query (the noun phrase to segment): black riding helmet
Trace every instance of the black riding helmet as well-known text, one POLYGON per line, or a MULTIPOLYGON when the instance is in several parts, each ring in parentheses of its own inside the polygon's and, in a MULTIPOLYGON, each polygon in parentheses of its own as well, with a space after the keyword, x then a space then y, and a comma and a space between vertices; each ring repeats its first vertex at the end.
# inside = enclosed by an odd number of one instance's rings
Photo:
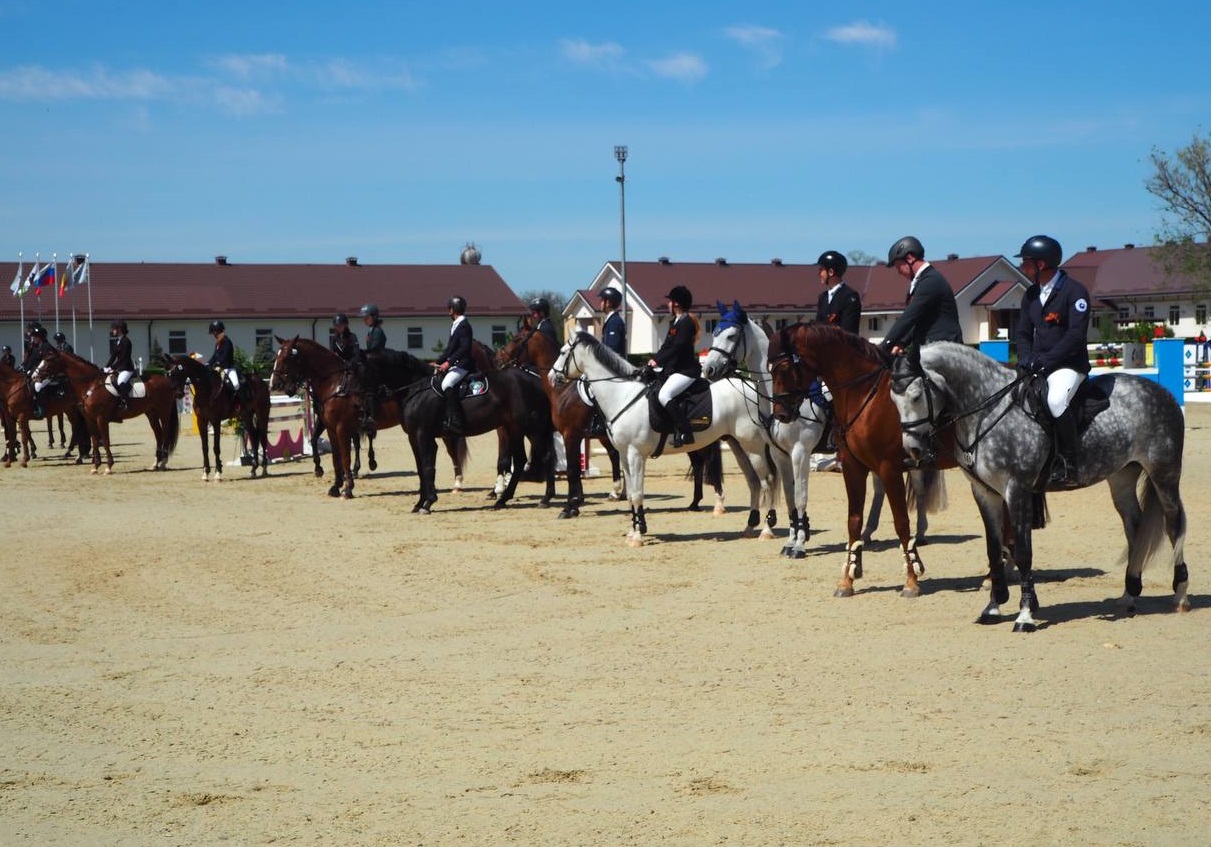
POLYGON ((221 332, 225 332, 225 325, 222 320, 213 320, 209 326, 208 333, 212 335, 216 335, 221 332))
POLYGON ((687 310, 691 307, 693 299, 693 295, 687 287, 683 285, 677 285, 671 289, 666 298, 683 310, 687 310))
POLYGON ((56 342, 62 342, 66 341, 66 335, 61 331, 56 331, 53 337, 56 342))
POLYGON ((464 298, 460 296, 454 296, 449 299, 447 303, 447 308, 460 315, 465 314, 467 306, 467 304, 464 298))
POLYGON ((1062 260, 1062 249, 1060 243, 1054 238, 1044 235, 1036 235, 1025 242, 1015 257, 1019 258, 1040 260, 1048 268, 1058 268, 1062 260))
POLYGON ((378 306, 372 303, 364 304, 359 311, 359 316, 363 318, 370 317, 377 319, 379 318, 380 314, 378 306))
POLYGON ((616 308, 621 305, 622 296, 620 291, 612 287, 605 287, 599 294, 600 300, 605 302, 613 308, 616 308))
MULTIPOLYGON (((111 322, 111 331, 115 329, 119 331, 122 334, 127 334, 128 330, 125 320, 118 319, 111 322)), ((45 331, 43 331, 43 336, 45 336, 45 331)))
POLYGON ((39 325, 32 327, 29 331, 29 335, 32 337, 38 337, 44 339, 46 338, 46 329, 39 325))
POLYGON ((12 352, 11 346, 7 344, 0 348, 0 352, 7 354, 12 352))
POLYGON ((348 326, 348 317, 343 313, 337 313, 333 319, 333 326, 348 326))
POLYGON ((544 298, 535 298, 530 301, 528 305, 530 310, 537 312, 545 316, 549 316, 550 312, 550 303, 544 298))
POLYGON ((844 255, 836 251, 828 250, 820 255, 817 261, 817 266, 828 270, 832 270, 838 276, 843 276, 847 270, 848 262, 844 255))
POLYGON ((905 236, 896 241, 889 250, 886 266, 891 268, 897 261, 905 259, 910 254, 919 259, 924 259, 924 249, 921 243, 915 236, 905 236))

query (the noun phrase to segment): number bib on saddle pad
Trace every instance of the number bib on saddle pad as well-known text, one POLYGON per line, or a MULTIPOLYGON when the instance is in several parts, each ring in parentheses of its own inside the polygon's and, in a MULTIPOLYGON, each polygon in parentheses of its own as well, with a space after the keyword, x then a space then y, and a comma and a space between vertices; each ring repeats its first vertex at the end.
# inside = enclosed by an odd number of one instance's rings
MULTIPOLYGON (((146 383, 141 377, 132 376, 129 382, 131 389, 127 399, 139 399, 147 397, 146 383)), ((105 387, 109 394, 116 397, 120 396, 116 387, 110 378, 105 379, 105 387)))
MULTIPOLYGON (((482 373, 473 373, 464 377, 457 385, 458 399, 463 400, 481 396, 488 393, 489 387, 486 375, 482 373)), ((437 373, 432 380, 431 386, 434 392, 440 395, 442 393, 441 386, 442 375, 437 373)))
MULTIPOLYGON (((693 432, 705 431, 711 424, 713 407, 710 382, 699 377, 683 392, 671 401, 687 403, 687 415, 693 432)), ((658 400, 658 387, 653 385, 648 395, 649 411, 649 421, 653 431, 670 435, 674 431, 665 413, 658 400)))

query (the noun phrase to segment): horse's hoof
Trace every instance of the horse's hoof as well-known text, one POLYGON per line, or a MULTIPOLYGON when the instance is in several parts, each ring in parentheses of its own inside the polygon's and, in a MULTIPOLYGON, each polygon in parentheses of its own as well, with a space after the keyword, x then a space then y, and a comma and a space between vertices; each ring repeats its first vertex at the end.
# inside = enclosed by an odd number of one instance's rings
POLYGON ((221 483, 223 479, 221 475, 216 474, 214 478, 214 482, 219 483, 221 483))
POLYGON ((496 500, 492 507, 495 511, 503 508, 507 505, 508 500, 502 498, 497 500, 496 500))
POLYGON ((341 492, 337 486, 333 486, 328 489, 328 496, 335 498, 340 496, 341 492))
POLYGON ((611 502, 617 502, 623 498, 616 492, 612 492, 607 495, 607 500, 611 502))
POLYGON ((687 511, 694 512, 701 511, 701 505, 697 502, 693 502, 687 507, 687 511))
POLYGON ((901 589, 900 596, 903 598, 907 598, 911 599, 919 597, 921 593, 920 588, 906 588, 901 589))
POLYGON ((995 625, 1001 623, 1001 616, 997 613, 985 611, 979 615, 975 622, 980 625, 995 625))
POLYGON ((540 508, 550 508, 552 504, 549 498, 544 497, 540 500, 539 504, 540 508))
POLYGON ((791 555, 790 558, 798 560, 804 559, 806 558, 806 554, 805 550, 799 549, 795 549, 791 555))
POLYGON ((341 495, 341 499, 349 500, 354 498, 352 492, 343 492, 341 495))
POLYGON ((368 465, 369 465, 369 469, 372 473, 377 470, 377 461, 374 459, 370 459, 368 465))
POLYGON ((716 517, 722 516, 726 514, 726 507, 721 504, 717 504, 713 510, 713 515, 716 517))
POLYGON ((323 477, 323 473, 322 469, 317 469, 315 472, 315 477, 317 478, 321 478, 323 477))
POLYGON ((430 509, 426 507, 420 506, 413 509, 414 513, 421 515, 430 515, 431 513, 430 509))
POLYGON ((792 558, 793 554, 793 547, 788 545, 781 548, 779 555, 786 558, 792 558))
POLYGON ((854 589, 851 587, 838 587, 834 592, 833 597, 838 598, 845 598, 854 596, 854 589))
POLYGON ((107 467, 104 471, 104 475, 112 475, 113 471, 112 467, 107 467))
POLYGON ((1013 629, 1013 632, 1018 633, 1034 633, 1037 629, 1036 623, 1028 622, 1015 622, 1013 629))
POLYGON ((776 537, 774 532, 768 527, 764 527, 759 534, 759 537, 764 540, 772 539, 776 537))
POLYGON ((633 536, 628 536, 626 539, 626 546, 634 548, 640 548, 643 546, 643 542, 642 538, 637 538, 633 536))

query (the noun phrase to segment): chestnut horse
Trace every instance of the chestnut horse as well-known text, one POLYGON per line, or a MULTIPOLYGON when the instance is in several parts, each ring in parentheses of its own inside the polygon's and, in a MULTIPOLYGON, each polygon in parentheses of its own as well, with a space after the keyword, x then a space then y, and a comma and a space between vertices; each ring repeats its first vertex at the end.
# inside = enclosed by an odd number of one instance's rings
POLYGON ((56 373, 65 374, 76 397, 91 439, 93 474, 100 472, 101 459, 100 450, 105 449, 106 475, 112 474, 114 462, 111 448, 109 426, 113 422, 122 422, 140 415, 147 417, 156 441, 156 460, 150 470, 166 470, 168 458, 176 447, 179 434, 179 417, 175 390, 167 377, 159 374, 132 379, 131 395, 122 403, 109 377, 97 365, 72 353, 53 350, 45 356, 32 375, 34 381, 56 373))
MULTIPOLYGON (((872 471, 882 481, 902 551, 906 580, 900 595, 913 598, 920 594, 919 578, 925 571, 910 527, 904 473, 908 457, 902 444, 899 415, 890 397, 890 358, 884 351, 859 336, 825 323, 798 323, 784 328, 769 340, 768 365, 773 381, 773 414, 783 422, 793 420, 813 381, 820 377, 831 392, 835 419, 834 432, 848 499, 848 539, 846 564, 833 596, 846 597, 854 594, 854 580, 862 576, 862 535, 867 477, 872 471)), ((941 490, 940 475, 928 475, 923 499, 928 511, 935 511, 941 490)), ((955 467, 952 436, 937 456, 939 469, 955 467)))
POLYGON ((179 396, 183 397, 187 384, 194 388, 193 409, 199 432, 204 466, 203 481, 209 481, 211 470, 209 438, 212 430, 215 462, 214 481, 221 482, 223 465, 220 448, 221 427, 224 422, 239 417, 244 437, 251 446, 251 475, 256 478, 259 467, 263 476, 267 475, 268 459, 268 427, 271 404, 269 387, 260 377, 253 375, 242 376, 241 399, 236 399, 226 388, 225 379, 213 369, 191 356, 166 356, 162 357, 166 375, 179 396))
MULTIPOLYGON (((567 502, 557 518, 576 517, 585 501, 581 464, 583 447, 595 410, 581 396, 574 383, 569 382, 555 388, 546 377, 559 354, 559 346, 546 335, 530 327, 528 320, 523 319, 521 332, 500 349, 497 358, 502 367, 512 367, 535 376, 547 392, 554 426, 561 435, 565 445, 568 488, 567 502)), ((694 483, 693 497, 688 510, 697 511, 703 495, 704 474, 716 493, 715 514, 723 514, 721 445, 717 441, 689 454, 694 483)), ((620 455, 604 434, 598 437, 610 460, 614 485, 611 499, 622 499, 623 490, 620 455)))

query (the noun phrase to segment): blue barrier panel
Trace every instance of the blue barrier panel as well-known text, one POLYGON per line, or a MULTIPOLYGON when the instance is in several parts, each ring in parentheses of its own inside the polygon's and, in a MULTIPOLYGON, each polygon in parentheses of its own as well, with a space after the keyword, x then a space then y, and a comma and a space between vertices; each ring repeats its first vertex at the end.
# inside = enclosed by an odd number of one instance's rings
POLYGON ((979 342, 979 350, 995 360, 1004 363, 1009 363, 1010 343, 1008 340, 988 340, 979 342))
POLYGON ((1175 338, 1166 338, 1153 341, 1153 363, 1157 372, 1157 381, 1172 393, 1180 405, 1184 405, 1184 340, 1175 338))

